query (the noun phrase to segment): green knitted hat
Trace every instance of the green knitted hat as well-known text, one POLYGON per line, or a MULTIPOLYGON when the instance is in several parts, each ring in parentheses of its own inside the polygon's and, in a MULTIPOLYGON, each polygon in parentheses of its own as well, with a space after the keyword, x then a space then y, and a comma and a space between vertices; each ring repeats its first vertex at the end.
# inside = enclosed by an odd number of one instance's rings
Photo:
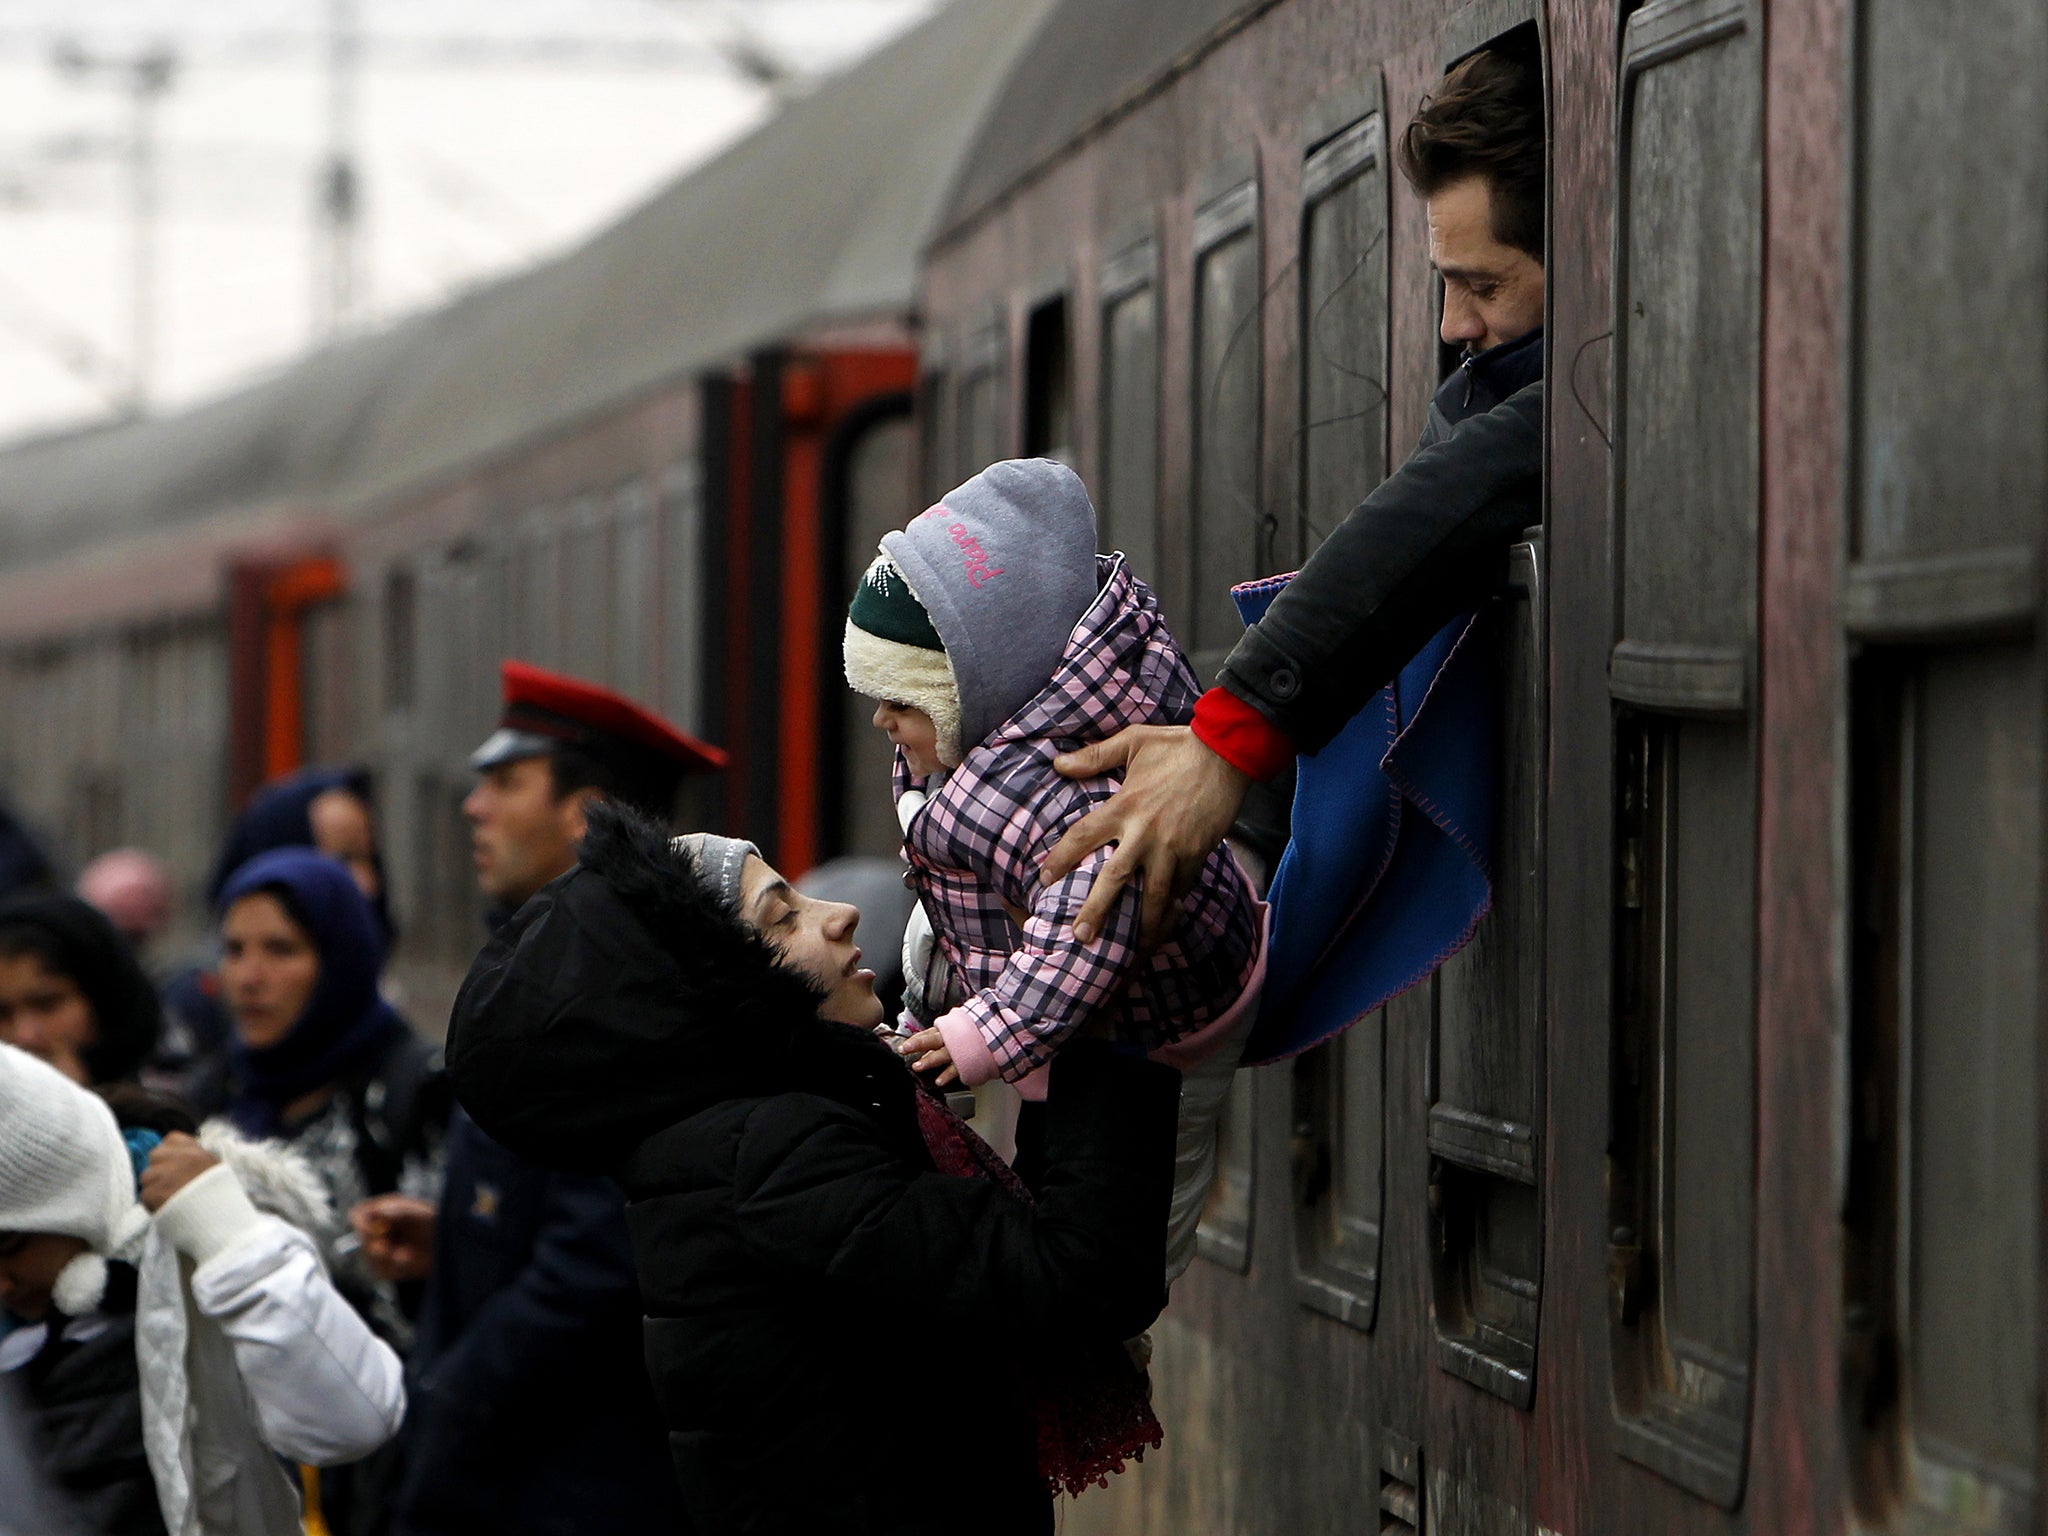
POLYGON ((878 556, 861 578, 849 608, 849 621, 856 627, 879 638, 927 650, 943 651, 943 644, 929 616, 894 563, 885 556, 878 556))
POLYGON ((956 767, 961 759, 959 693, 949 660, 930 617, 899 568, 884 554, 868 567, 851 602, 843 639, 845 674, 852 689, 870 697, 907 704, 924 711, 932 719, 937 735, 936 751, 943 767, 956 767))

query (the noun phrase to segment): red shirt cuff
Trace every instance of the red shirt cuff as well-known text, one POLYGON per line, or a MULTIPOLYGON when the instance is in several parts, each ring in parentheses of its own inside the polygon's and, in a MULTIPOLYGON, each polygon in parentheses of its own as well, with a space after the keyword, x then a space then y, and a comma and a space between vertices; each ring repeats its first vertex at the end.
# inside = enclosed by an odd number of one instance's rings
POLYGON ((1296 754, 1292 742, 1259 711, 1223 687, 1214 687, 1203 694, 1196 706, 1190 726, 1195 736, 1219 756, 1256 780, 1268 780, 1285 768, 1296 754))

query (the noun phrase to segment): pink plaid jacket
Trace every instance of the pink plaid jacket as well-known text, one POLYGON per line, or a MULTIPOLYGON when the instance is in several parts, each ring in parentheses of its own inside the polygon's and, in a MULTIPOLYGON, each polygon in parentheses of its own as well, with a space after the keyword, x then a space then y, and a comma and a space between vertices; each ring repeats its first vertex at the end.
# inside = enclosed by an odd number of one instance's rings
MULTIPOLYGON (((1042 884, 1038 864, 1064 833, 1117 787, 1112 777, 1080 782, 1063 779, 1052 766, 1054 755, 1132 724, 1176 724, 1188 721, 1200 690, 1150 591, 1115 557, 1099 557, 1103 586, 1070 638, 1060 666, 1044 690, 964 757, 911 822, 905 844, 913 880, 954 976, 945 1013, 936 1021, 966 1082, 1024 1079, 1045 1065, 1069 1033, 1105 1013, 1114 1035, 1149 1052, 1180 1042, 1220 1019, 1242 995, 1257 966, 1262 933, 1255 894, 1226 848, 1211 851, 1172 939, 1146 959, 1138 951, 1139 892, 1126 888, 1094 944, 1077 945, 1070 931, 1107 849, 1055 884, 1042 884)), ((898 754, 896 794, 916 786, 898 754)))

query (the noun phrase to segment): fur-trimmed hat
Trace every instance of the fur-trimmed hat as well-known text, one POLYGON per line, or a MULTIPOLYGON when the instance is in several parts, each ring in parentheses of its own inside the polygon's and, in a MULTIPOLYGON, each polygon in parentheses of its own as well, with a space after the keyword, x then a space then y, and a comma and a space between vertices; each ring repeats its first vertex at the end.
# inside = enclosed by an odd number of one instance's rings
POLYGON ((102 1100, 45 1063, 12 1046, 0 1045, 0 1231, 77 1237, 88 1246, 59 1273, 51 1298, 60 1312, 73 1318, 89 1314, 101 1304, 107 1284, 107 1259, 137 1259, 150 1219, 138 1199, 134 1165, 111 1108, 102 1100))
POLYGON ((949 659, 927 611, 895 562, 883 553, 873 561, 859 583, 851 603, 844 634, 844 664, 847 681, 855 691, 876 699, 911 705, 931 717, 936 733, 936 754, 944 767, 956 767, 961 759, 960 694, 949 659))

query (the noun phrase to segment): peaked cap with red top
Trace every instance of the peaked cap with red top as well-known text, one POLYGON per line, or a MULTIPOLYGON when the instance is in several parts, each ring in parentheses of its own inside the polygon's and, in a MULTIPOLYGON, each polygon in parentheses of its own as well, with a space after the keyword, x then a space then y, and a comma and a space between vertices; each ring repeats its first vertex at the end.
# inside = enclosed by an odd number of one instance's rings
POLYGON ((513 659, 501 663, 504 706, 498 729, 470 756, 471 769, 480 772, 502 764, 568 750, 579 753, 619 779, 625 799, 665 814, 684 774, 724 769, 726 753, 679 730, 655 714, 616 692, 513 659))

